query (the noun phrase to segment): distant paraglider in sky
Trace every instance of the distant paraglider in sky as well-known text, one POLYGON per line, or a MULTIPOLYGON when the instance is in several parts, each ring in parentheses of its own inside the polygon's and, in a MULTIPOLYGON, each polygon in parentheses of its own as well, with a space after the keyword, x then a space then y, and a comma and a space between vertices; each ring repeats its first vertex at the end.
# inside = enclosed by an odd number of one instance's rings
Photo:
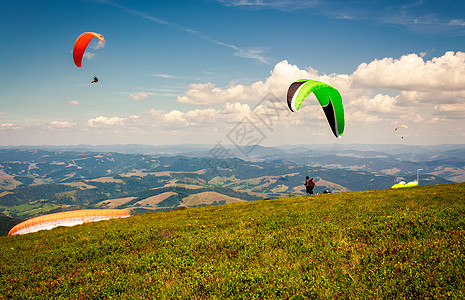
POLYGON ((91 82, 92 83, 97 83, 98 81, 98 79, 95 75, 93 79, 91 82))
POLYGON ((60 226, 74 226, 88 222, 106 220, 113 218, 121 218, 130 217, 130 211, 123 209, 88 209, 86 210, 81 210, 62 212, 40 216, 25 221, 16 225, 9 231, 8 235, 17 235, 31 233, 43 230, 48 230, 60 226))
POLYGON ((289 107, 292 112, 298 111, 302 103, 309 94, 313 92, 322 107, 332 131, 336 138, 341 138, 344 131, 345 124, 344 111, 342 102, 342 98, 338 90, 328 84, 314 80, 304 79, 300 79, 291 84, 288 90, 287 97, 287 102, 289 107))
POLYGON ((408 129, 408 126, 404 125, 399 125, 401 126, 397 126, 395 129, 396 132, 398 129, 403 127, 404 128, 408 129))
POLYGON ((104 37, 100 34, 92 32, 85 32, 80 35, 77 39, 74 45, 73 52, 73 57, 75 64, 77 67, 81 67, 82 61, 83 56, 86 49, 91 40, 95 37, 96 38, 103 42, 105 42, 104 37))
MULTIPOLYGON (((395 130, 396 131, 397 131, 401 128, 409 129, 408 128, 408 126, 406 125, 400 125, 396 127, 395 130)), ((402 134, 401 139, 404 139, 404 137, 402 134)))

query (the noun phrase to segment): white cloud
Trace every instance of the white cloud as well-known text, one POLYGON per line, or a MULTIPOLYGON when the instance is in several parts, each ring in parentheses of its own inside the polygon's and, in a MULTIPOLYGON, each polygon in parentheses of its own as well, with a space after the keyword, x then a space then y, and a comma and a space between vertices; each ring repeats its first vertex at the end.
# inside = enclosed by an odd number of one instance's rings
MULTIPOLYGON (((336 87, 342 94, 346 118, 346 131, 343 137, 353 142, 372 142, 381 137, 393 136, 395 143, 397 139, 392 133, 392 128, 399 124, 408 124, 416 134, 426 140, 430 138, 431 124, 435 124, 441 126, 441 122, 454 121, 455 134, 465 129, 465 86, 462 82, 465 75, 465 54, 448 52, 442 56, 425 60, 424 56, 413 54, 403 56, 399 59, 387 58, 361 64, 353 74, 322 74, 311 68, 301 68, 286 61, 278 62, 270 72, 268 77, 247 85, 232 83, 224 87, 218 87, 212 82, 190 84, 184 94, 178 97, 178 103, 195 106, 187 110, 176 109, 172 110, 152 109, 143 114, 128 117, 112 116, 98 116, 87 121, 83 129, 89 133, 105 134, 125 137, 133 139, 140 135, 170 140, 180 138, 180 142, 215 142, 222 139, 240 122, 248 120, 265 132, 267 136, 275 135, 276 142, 293 142, 290 133, 299 135, 299 139, 319 136, 321 141, 331 142, 333 137, 320 106, 312 94, 297 113, 290 113, 285 100, 288 87, 296 79, 307 78, 326 82, 336 87), (261 101, 272 94, 282 106, 271 124, 273 128, 267 128, 260 116, 267 116, 267 108, 261 101)), ((151 94, 144 92, 130 93, 135 100, 142 99, 151 94)), ((54 128, 72 129, 72 123, 54 123, 54 128)), ((383 138, 380 142, 388 141, 383 138)))
POLYGON ((393 97, 388 95, 377 94, 373 97, 365 96, 355 98, 347 105, 350 107, 355 108, 360 111, 366 111, 371 113, 387 115, 385 114, 389 113, 394 113, 392 112, 398 113, 398 109, 396 105, 398 101, 398 96, 393 97))
POLYGON ((210 108, 189 110, 184 112, 177 110, 166 111, 162 110, 151 109, 142 115, 136 115, 126 118, 116 116, 112 117, 99 116, 88 120, 86 124, 90 128, 133 128, 146 129, 151 132, 167 132, 164 130, 183 130, 197 128, 202 128, 207 129, 216 126, 224 129, 240 121, 245 117, 252 117, 251 109, 248 104, 234 103, 226 103, 222 108, 216 109, 210 108))
POLYGON ((310 67, 304 70, 294 65, 290 64, 285 60, 276 64, 269 77, 264 81, 258 81, 248 86, 244 85, 231 83, 230 85, 224 88, 216 87, 212 82, 193 84, 189 85, 184 95, 178 97, 177 101, 184 104, 195 105, 214 105, 226 103, 239 102, 257 103, 270 93, 281 99, 285 99, 288 87, 290 83, 297 79, 308 78, 322 81, 335 86, 345 95, 352 96, 362 95, 366 93, 366 89, 358 88, 352 86, 352 78, 348 75, 343 74, 319 75, 318 72, 310 67))
MULTIPOLYGON (((346 120, 346 129, 343 142, 388 142, 391 135, 397 143, 399 138, 393 135, 393 128, 399 124, 407 124, 411 132, 427 143, 431 137, 431 130, 437 134, 441 131, 445 133, 438 141, 445 142, 460 133, 465 131, 465 84, 461 85, 465 76, 465 54, 448 52, 441 56, 426 60, 420 55, 412 54, 403 56, 399 59, 387 58, 361 64, 353 74, 320 74, 312 68, 300 68, 285 61, 277 63, 267 78, 247 85, 232 83, 224 87, 217 87, 213 82, 190 84, 184 95, 177 98, 179 103, 190 105, 171 110, 151 109, 144 113, 128 117, 116 116, 99 116, 80 122, 53 121, 49 123, 23 127, 7 122, 0 124, 3 140, 8 135, 15 139, 18 135, 12 130, 21 129, 32 137, 37 130, 71 136, 76 133, 99 141, 98 136, 109 140, 122 138, 126 140, 143 142, 145 138, 153 138, 155 143, 166 141, 215 143, 221 140, 227 141, 226 136, 240 121, 248 120, 261 129, 275 144, 305 141, 308 136, 322 136, 317 141, 332 142, 333 138, 320 105, 311 94, 297 113, 292 113, 287 109, 286 94, 289 86, 295 79, 306 78, 327 82, 337 88, 343 97, 346 120), (276 98, 281 106, 272 123, 272 128, 267 127, 260 118, 266 118, 268 111, 263 99, 269 99, 270 95, 276 98), (443 123, 454 126, 442 129, 443 123)), ((129 94, 139 100, 151 94, 143 92, 129 94)))
POLYGON ((65 104, 72 106, 77 106, 82 104, 78 101, 76 100, 72 100, 70 101, 69 101, 66 103, 65 104))
POLYGON ((163 117, 164 120, 170 123, 174 123, 178 125, 182 125, 187 123, 187 119, 186 121, 183 116, 184 115, 181 111, 175 110, 174 110, 165 114, 163 117))
POLYGON ((148 93, 142 92, 132 92, 134 93, 130 93, 128 97, 131 99, 135 101, 139 101, 144 99, 148 97, 149 95, 148 93))
POLYGON ((0 131, 3 130, 15 130, 22 129, 22 127, 18 125, 16 125, 12 123, 0 123, 0 131))
POLYGON ((214 109, 207 109, 199 110, 201 109, 196 109, 184 113, 183 118, 188 121, 189 126, 197 126, 199 125, 204 126, 208 124, 212 125, 216 123, 218 118, 218 111, 214 109))
POLYGON ((438 117, 442 119, 464 119, 465 117, 465 107, 463 103, 461 104, 445 104, 435 105, 433 108, 433 116, 438 117))
POLYGON ((158 127, 176 129, 181 129, 199 127, 208 128, 212 126, 222 126, 227 123, 238 122, 242 117, 250 115, 250 108, 247 104, 233 103, 227 103, 220 109, 214 109, 210 108, 202 109, 196 109, 183 112, 176 110, 169 111, 157 110, 150 110, 147 115, 140 119, 141 122, 155 123, 158 127))
POLYGON ((109 118, 102 116, 100 116, 93 119, 88 120, 87 122, 87 126, 92 127, 98 127, 117 126, 121 126, 123 125, 123 121, 127 119, 114 116, 116 117, 109 117, 109 118))
POLYGON ((55 132, 58 130, 65 130, 69 129, 76 128, 78 124, 74 122, 62 121, 52 121, 50 122, 45 122, 35 123, 23 126, 10 123, 6 123, 0 124, 0 131, 11 131, 22 130, 26 135, 26 132, 34 132, 38 136, 40 136, 39 132, 41 133, 49 131, 50 132, 55 132))
POLYGON ((362 63, 352 75, 354 81, 354 85, 359 85, 364 87, 379 88, 402 91, 410 91, 414 90, 419 91, 444 90, 448 91, 455 90, 464 90, 465 84, 465 53, 461 52, 448 52, 440 57, 436 57, 429 61, 424 61, 423 57, 416 54, 403 55, 400 59, 386 58, 368 63, 362 63))
POLYGON ((399 93, 399 105, 406 106, 412 106, 421 105, 422 103, 437 104, 445 104, 464 103, 465 95, 465 90, 460 91, 450 90, 436 90, 434 91, 403 91, 399 93))
MULTIPOLYGON (((465 107, 465 52, 447 52, 442 56, 426 60, 420 55, 412 54, 403 56, 399 59, 387 58, 361 64, 353 74, 339 74, 321 75, 312 68, 302 69, 285 61, 276 64, 269 77, 262 81, 258 81, 249 85, 244 85, 232 83, 225 87, 217 87, 213 82, 190 84, 184 95, 178 97, 177 101, 184 104, 200 106, 225 105, 220 113, 226 113, 228 105, 246 103, 252 108, 270 93, 285 102, 288 87, 290 83, 297 79, 306 78, 322 81, 334 86, 341 92, 346 113, 346 118, 353 122, 371 124, 382 121, 396 122, 396 120, 409 120, 413 122, 423 122, 434 114, 443 118, 457 119, 462 113, 461 106, 465 107), (387 93, 380 93, 379 90, 385 90, 387 93), (451 107, 456 109, 447 109, 451 107)), ((312 105, 314 110, 317 106, 317 101, 308 101, 302 108, 312 105)), ((316 116, 320 118, 321 113, 316 116)))
POLYGON ((217 104, 222 102, 233 101, 246 101, 247 99, 243 98, 248 96, 244 91, 244 86, 240 85, 236 85, 233 87, 225 89, 217 88, 213 83, 209 82, 204 84, 190 84, 187 91, 185 95, 178 97, 177 101, 184 104, 197 105, 212 105, 217 104))
POLYGON ((70 128, 75 127, 77 123, 65 121, 53 121, 48 124, 48 128, 53 129, 70 128))
POLYGON ((296 66, 291 65, 286 61, 282 61, 276 65, 271 74, 271 76, 267 78, 265 82, 261 81, 256 82, 248 86, 237 84, 231 84, 225 88, 221 88, 217 87, 211 82, 206 83, 194 84, 189 85, 185 95, 178 97, 177 101, 184 104, 197 105, 212 105, 230 102, 247 102, 256 103, 270 92, 278 96, 284 96, 288 87, 288 83, 293 81, 296 78, 302 78, 315 77, 317 72, 312 69, 307 70, 301 70, 296 66))

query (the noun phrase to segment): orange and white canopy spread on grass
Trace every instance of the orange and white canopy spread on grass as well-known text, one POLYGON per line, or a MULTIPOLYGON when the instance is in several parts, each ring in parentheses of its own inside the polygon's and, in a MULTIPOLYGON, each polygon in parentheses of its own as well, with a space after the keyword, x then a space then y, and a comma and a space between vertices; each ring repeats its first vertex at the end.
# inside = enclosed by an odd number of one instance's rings
POLYGON ((130 217, 130 212, 125 209, 87 209, 85 210, 79 210, 55 213, 32 218, 16 225, 9 231, 8 235, 14 235, 30 233, 42 230, 48 230, 60 226, 72 226, 82 224, 86 222, 106 220, 113 218, 119 218, 130 217))

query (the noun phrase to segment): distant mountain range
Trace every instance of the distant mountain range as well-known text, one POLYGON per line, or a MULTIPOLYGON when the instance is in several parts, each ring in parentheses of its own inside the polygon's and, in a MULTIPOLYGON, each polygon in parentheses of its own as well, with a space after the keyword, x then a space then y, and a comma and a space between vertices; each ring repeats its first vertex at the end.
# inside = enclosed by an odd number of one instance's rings
POLYGON ((169 156, 204 157, 219 158, 237 158, 249 161, 286 161, 304 165, 310 165, 316 167, 341 168, 352 170, 361 170, 371 172, 379 172, 385 174, 398 174, 402 175, 414 173, 420 168, 422 174, 433 174, 455 182, 465 182, 465 144, 421 145, 362 144, 300 145, 284 145, 276 147, 265 147, 258 145, 244 147, 240 149, 233 145, 184 144, 178 145, 165 145, 159 146, 132 144, 125 145, 105 145, 35 146, 0 146, 0 149, 38 149, 48 151, 101 152, 107 152, 125 154, 135 154, 169 156))
MULTIPOLYGON (((392 144, 316 144, 312 145, 284 145, 273 147, 266 147, 258 145, 248 146, 242 151, 234 145, 223 145, 221 146, 231 151, 236 157, 247 158, 261 157, 269 155, 279 156, 285 153, 290 154, 294 154, 310 152, 321 153, 346 153, 350 152, 361 153, 370 157, 374 155, 384 154, 393 155, 405 155, 420 159, 434 158, 436 155, 441 154, 447 157, 460 155, 462 158, 465 151, 465 144, 418 145, 392 144), (251 154, 249 155, 244 155, 243 151, 251 154)), ((155 145, 134 144, 92 145, 81 144, 77 145, 34 145, 12 146, 0 146, 0 149, 38 149, 52 151, 70 151, 93 152, 114 152, 126 154, 170 155, 199 156, 207 155, 217 145, 211 144, 187 144, 167 145, 153 146, 155 145)))
POLYGON ((182 206, 212 205, 304 194, 304 179, 306 175, 314 177, 316 181, 315 193, 321 193, 327 189, 333 192, 360 190, 385 189, 400 181, 413 181, 419 176, 421 185, 465 181, 465 145, 412 146, 404 145, 338 145, 285 145, 278 147, 251 146, 240 149, 230 145, 168 145, 164 146, 132 145, 23 146, 19 147, 7 146, 0 147, 0 215, 23 219, 42 214, 72 209, 113 207, 130 209, 134 213, 172 209, 182 206))

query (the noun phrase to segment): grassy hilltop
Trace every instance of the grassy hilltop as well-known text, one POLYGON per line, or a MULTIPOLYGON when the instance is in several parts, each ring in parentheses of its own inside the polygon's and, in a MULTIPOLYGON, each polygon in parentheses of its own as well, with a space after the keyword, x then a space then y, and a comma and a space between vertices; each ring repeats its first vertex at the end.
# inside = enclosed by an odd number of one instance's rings
POLYGON ((220 206, 193 208, 137 215, 127 219, 112 220, 12 237, 0 237, 0 299, 18 298, 85 299, 113 298, 118 299, 227 299, 280 298, 284 299, 329 298, 410 298, 414 299, 435 298, 465 298, 465 183, 394 190, 383 190, 341 193, 308 197, 296 197, 229 204, 220 206))

